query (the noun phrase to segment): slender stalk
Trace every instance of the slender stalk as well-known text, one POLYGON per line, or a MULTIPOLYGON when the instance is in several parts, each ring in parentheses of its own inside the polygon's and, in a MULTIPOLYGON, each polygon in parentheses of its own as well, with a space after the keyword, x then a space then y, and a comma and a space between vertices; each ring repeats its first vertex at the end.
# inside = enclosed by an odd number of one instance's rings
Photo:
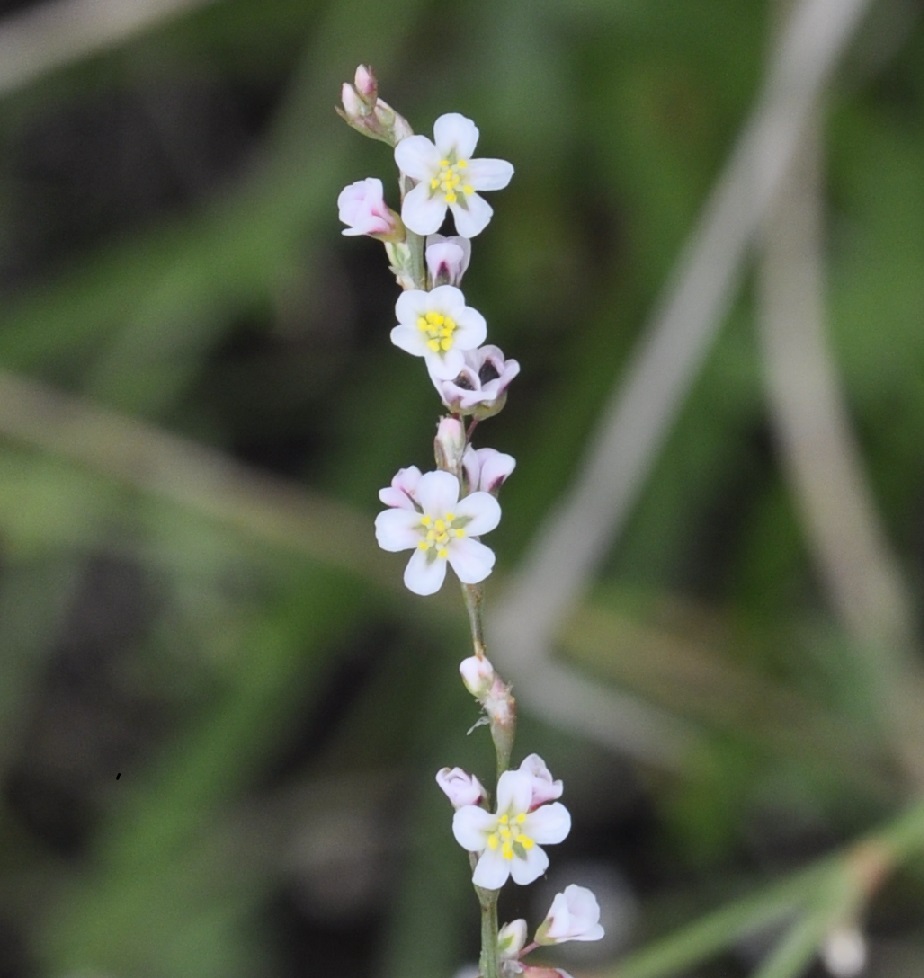
POLYGON ((486 649, 482 617, 483 587, 479 584, 462 584, 462 591, 468 615, 474 653, 480 659, 484 659, 486 655, 486 649))
POLYGON ((497 903, 499 892, 475 887, 478 896, 481 909, 481 951, 479 964, 481 978, 498 978, 499 974, 497 946, 498 927, 497 910, 497 903))

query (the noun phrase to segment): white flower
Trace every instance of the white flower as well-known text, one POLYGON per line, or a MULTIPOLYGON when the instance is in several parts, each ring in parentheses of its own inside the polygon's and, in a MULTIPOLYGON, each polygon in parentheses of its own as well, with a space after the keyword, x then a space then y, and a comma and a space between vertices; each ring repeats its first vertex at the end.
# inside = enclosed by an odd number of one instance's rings
POLYGON ((529 811, 532 794, 531 775, 523 771, 506 771, 500 777, 497 787, 497 813, 492 814, 477 806, 465 806, 456 812, 453 819, 453 834, 463 849, 480 854, 473 876, 473 883, 486 889, 499 890, 510 876, 520 885, 530 884, 545 872, 549 861, 541 845, 561 842, 570 831, 570 815, 562 804, 556 803, 529 811))
POLYGON ((393 236, 398 230, 397 215, 388 208, 385 202, 382 182, 376 178, 369 178, 351 184, 343 189, 338 197, 339 219, 348 226, 341 233, 346 236, 367 235, 381 237, 393 236))
POLYGON ((601 939, 605 933, 599 922, 600 916, 600 908, 594 894, 587 888, 572 884, 566 887, 565 891, 556 895, 546 918, 538 929, 535 938, 537 944, 548 945, 557 944, 572 940, 588 941, 601 939))
POLYGON ((514 469, 516 464, 515 459, 509 455, 490 448, 475 449, 469 446, 463 456, 462 463, 470 489, 474 491, 484 491, 495 495, 514 469))
POLYGON ((401 349, 414 355, 423 357, 431 378, 455 378, 465 365, 464 351, 473 350, 484 341, 487 331, 485 319, 474 309, 466 306, 463 293, 455 286, 443 285, 430 291, 408 290, 399 295, 396 305, 396 314, 399 324, 392 329, 390 336, 393 343, 401 349))
POLYGON ((419 468, 415 466, 399 469, 398 473, 394 476, 389 487, 384 488, 379 491, 379 500, 391 508, 399 508, 409 510, 416 510, 415 503, 415 491, 422 474, 419 468))
POLYGON ((462 583, 479 583, 491 573, 495 560, 493 552, 475 537, 494 529, 500 521, 500 508, 495 499, 487 493, 475 492, 459 500, 460 483, 456 477, 447 472, 435 471, 421 475, 414 489, 414 508, 394 507, 380 513, 375 520, 376 536, 380 547, 391 552, 414 549, 405 571, 404 581, 409 590, 421 595, 433 594, 442 587, 448 562, 462 583))
POLYGON ((531 794, 530 808, 532 809, 549 801, 556 800, 563 794, 563 782, 559 779, 553 781, 550 771, 541 757, 534 753, 525 757, 520 766, 520 770, 529 774, 531 778, 531 794))
POLYGON ((471 250, 470 239, 459 236, 445 236, 434 234, 426 237, 425 260, 432 285, 449 284, 457 287, 469 265, 471 250))
POLYGON ((478 129, 472 121, 457 113, 448 113, 437 119, 434 125, 434 141, 420 135, 413 135, 401 140, 395 148, 395 158, 400 170, 418 183, 404 198, 401 215, 405 225, 416 234, 428 235, 438 231, 445 217, 447 206, 452 213, 458 233, 467 238, 474 237, 486 227, 493 213, 492 208, 476 192, 503 189, 513 176, 513 165, 500 159, 470 159, 478 140, 478 129))
POLYGON ((436 778, 438 784, 455 809, 468 805, 476 805, 487 795, 477 776, 470 775, 459 767, 453 768, 444 767, 437 773, 436 778))
POLYGON ((520 364, 515 360, 505 360, 503 353, 496 345, 486 345, 465 353, 463 366, 455 377, 448 379, 433 379, 433 383, 445 406, 455 413, 472 414, 479 420, 492 416, 502 409, 506 401, 507 388, 520 371, 520 364))

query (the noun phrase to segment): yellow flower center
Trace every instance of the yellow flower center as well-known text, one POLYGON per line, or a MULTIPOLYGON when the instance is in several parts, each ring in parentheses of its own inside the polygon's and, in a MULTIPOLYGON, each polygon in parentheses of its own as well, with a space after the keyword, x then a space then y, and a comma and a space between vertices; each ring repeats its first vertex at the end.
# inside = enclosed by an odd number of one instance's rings
POLYGON ((426 345, 432 352, 447 352, 453 347, 453 335, 457 326, 451 317, 435 311, 431 311, 417 317, 417 327, 426 337, 426 345))
POLYGON ((451 512, 446 512, 442 517, 436 518, 426 515, 421 517, 420 525, 423 532, 422 538, 417 545, 419 549, 426 552, 428 561, 436 559, 448 559, 449 545, 453 539, 465 538, 466 534, 464 527, 469 521, 469 517, 459 517, 451 512))
POLYGON ((516 854, 521 856, 535 845, 534 840, 523 832, 521 827, 526 819, 527 815, 522 813, 515 816, 502 815, 498 819, 495 831, 489 834, 487 838, 487 845, 492 851, 500 850, 502 857, 506 860, 512 860, 516 854))
POLYGON ((474 192, 473 187, 465 181, 466 171, 468 164, 467 160, 452 161, 448 159, 441 159, 440 164, 440 171, 430 181, 431 195, 441 194, 446 204, 457 203, 459 194, 467 195, 474 192))

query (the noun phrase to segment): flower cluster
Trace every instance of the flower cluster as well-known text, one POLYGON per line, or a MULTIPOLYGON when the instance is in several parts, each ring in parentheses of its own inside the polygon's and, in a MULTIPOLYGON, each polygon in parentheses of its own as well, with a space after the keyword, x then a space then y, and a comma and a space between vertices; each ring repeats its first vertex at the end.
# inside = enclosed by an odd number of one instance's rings
POLYGON ((422 473, 415 467, 401 469, 379 498, 388 507, 375 521, 378 544, 387 551, 413 550, 404 575, 406 587, 420 595, 430 595, 441 588, 448 564, 463 584, 478 584, 490 574, 494 564, 494 553, 477 538, 498 526, 501 511, 495 496, 516 463, 511 457, 490 449, 473 449, 468 441, 475 425, 503 409, 509 386, 520 370, 517 360, 507 359, 497 345, 487 344, 487 322, 467 301, 459 286, 471 258, 471 239, 485 229, 494 211, 478 192, 502 189, 511 179, 514 167, 501 159, 473 159, 479 133, 474 123, 458 113, 447 113, 434 122, 434 139, 412 134, 408 123, 378 97, 377 83, 369 68, 359 66, 352 84, 344 85, 342 116, 357 130, 392 144, 403 190, 400 215, 386 205, 382 181, 370 177, 345 187, 338 199, 339 217, 346 227, 342 234, 370 236, 384 242, 400 285, 404 288, 395 306, 396 323, 389 336, 395 347, 421 359, 444 407, 457 422, 468 419, 468 430, 461 429, 455 450, 441 454, 437 471, 422 473), (422 267, 416 269, 410 235, 425 236, 422 267), (445 236, 437 233, 449 213, 458 234, 445 236))
MULTIPOLYGON (((532 753, 522 761, 518 769, 505 771, 498 780, 495 811, 489 809, 486 792, 477 777, 457 768, 438 771, 436 780, 455 810, 451 829, 459 844, 476 857, 472 883, 486 890, 499 890, 511 877, 516 884, 529 885, 545 872, 550 861, 542 846, 562 842, 570 831, 570 816, 564 805, 557 801, 563 793, 563 781, 554 779, 540 756, 532 753)), ((502 927, 498 935, 498 955, 506 975, 533 971, 520 960, 533 949, 574 940, 589 941, 604 937, 597 900, 589 889, 572 884, 554 898, 548 913, 536 931, 532 943, 527 944, 527 922, 519 919, 502 927)), ((470 690, 486 697, 489 686, 496 681, 492 668, 479 667, 473 657, 462 664, 463 679, 470 690)))
POLYGON ((479 704, 495 745, 499 775, 493 795, 476 776, 457 767, 440 769, 435 779, 454 809, 451 834, 468 854, 483 916, 490 921, 482 949, 481 974, 486 978, 520 975, 530 978, 562 978, 564 971, 522 964, 523 958, 536 947, 603 937, 598 903, 590 891, 573 884, 557 895, 529 945, 525 920, 516 920, 497 929, 497 895, 508 880, 527 886, 544 874, 550 862, 544 847, 562 842, 571 830, 571 815, 559 799, 564 789, 537 754, 528 755, 515 770, 510 766, 517 709, 511 690, 487 659, 480 621, 481 584, 493 570, 496 555, 480 539, 498 526, 502 512, 496 497, 517 463, 509 454, 470 444, 475 428, 504 408, 510 386, 521 366, 489 342, 486 318, 468 304, 460 286, 473 254, 471 239, 485 230, 494 213, 480 192, 503 189, 513 177, 513 166, 500 159, 473 158, 479 134, 474 122, 455 112, 442 115, 434 124, 433 139, 414 134, 406 121, 378 97, 378 84, 370 70, 360 65, 351 84, 343 85, 341 116, 357 131, 393 146, 401 193, 400 211, 389 208, 381 181, 370 177, 347 186, 337 200, 345 235, 371 237, 382 242, 401 290, 389 339, 402 351, 421 360, 447 414, 439 421, 434 442, 435 470, 401 467, 378 497, 386 508, 374 519, 378 546, 389 552, 410 551, 403 582, 414 594, 431 595, 442 587, 449 566, 462 584, 471 622, 474 654, 459 665, 463 683, 479 704), (450 217, 456 234, 438 234, 450 217))

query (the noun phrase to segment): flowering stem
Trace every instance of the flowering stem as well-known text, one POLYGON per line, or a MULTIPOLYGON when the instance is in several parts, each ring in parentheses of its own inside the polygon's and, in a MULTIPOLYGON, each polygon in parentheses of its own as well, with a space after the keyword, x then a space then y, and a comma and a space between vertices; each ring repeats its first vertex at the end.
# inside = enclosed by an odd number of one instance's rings
POLYGON ((427 289, 424 259, 424 247, 425 241, 423 237, 407 230, 406 235, 406 242, 410 255, 410 272, 415 288, 423 290, 427 289))
POLYGON ((483 600, 483 587, 479 584, 462 584, 462 590, 468 614, 474 653, 480 659, 484 659, 486 655, 481 609, 483 600))
POLYGON ((481 909, 481 941, 482 945, 479 966, 481 978, 499 978, 497 940, 498 934, 497 905, 499 890, 489 890, 475 886, 481 909))

